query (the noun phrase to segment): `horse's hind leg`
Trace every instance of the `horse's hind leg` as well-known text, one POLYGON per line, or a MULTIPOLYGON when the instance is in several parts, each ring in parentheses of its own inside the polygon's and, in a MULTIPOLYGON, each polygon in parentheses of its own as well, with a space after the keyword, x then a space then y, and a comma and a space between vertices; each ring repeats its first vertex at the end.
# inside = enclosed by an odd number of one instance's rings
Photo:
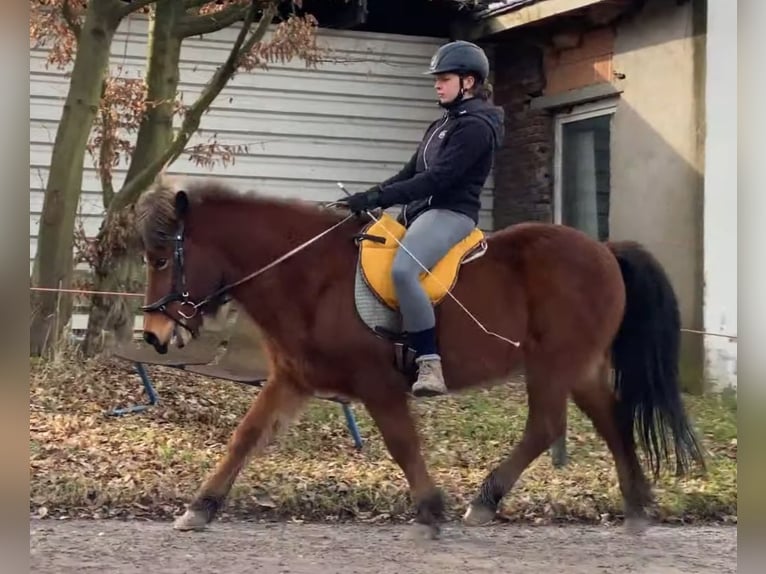
POLYGON ((273 436, 287 425, 307 400, 307 396, 302 392, 287 378, 273 378, 266 383, 231 436, 226 453, 206 480, 184 514, 175 521, 174 528, 181 530, 192 530, 202 528, 212 520, 222 505, 240 471, 245 465, 247 458, 258 454, 264 450, 273 436))
POLYGON ((638 460, 633 432, 633 416, 618 417, 618 403, 609 383, 609 362, 605 360, 597 380, 589 381, 577 386, 572 392, 573 398, 578 407, 591 419, 598 434, 604 439, 614 458, 620 489, 622 494, 625 508, 626 526, 630 531, 639 532, 643 530, 647 522, 645 509, 652 501, 651 489, 638 460))
POLYGON ((529 410, 525 429, 521 439, 512 450, 510 455, 488 474, 481 485, 478 493, 472 501, 464 517, 465 523, 472 526, 488 523, 494 519, 500 501, 508 493, 525 469, 559 437, 564 433, 566 425, 566 414, 567 390, 563 383, 566 379, 551 375, 544 366, 539 368, 528 368, 527 379, 528 406, 529 410))
POLYGON ((421 451, 420 440, 404 391, 400 393, 393 391, 389 397, 364 400, 365 406, 381 432, 385 444, 392 457, 404 472, 409 485, 412 498, 416 508, 416 523, 427 526, 430 536, 437 536, 440 530, 439 524, 444 516, 444 500, 441 491, 437 488, 428 471, 421 451))

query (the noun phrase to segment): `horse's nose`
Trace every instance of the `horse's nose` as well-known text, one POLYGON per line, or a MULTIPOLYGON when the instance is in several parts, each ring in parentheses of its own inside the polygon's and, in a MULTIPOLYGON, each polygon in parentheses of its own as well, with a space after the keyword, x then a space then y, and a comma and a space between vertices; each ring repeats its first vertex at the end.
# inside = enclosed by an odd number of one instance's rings
POLYGON ((156 334, 150 331, 144 331, 143 336, 144 341, 148 344, 152 346, 158 353, 162 354, 166 354, 168 350, 167 344, 162 344, 156 334))

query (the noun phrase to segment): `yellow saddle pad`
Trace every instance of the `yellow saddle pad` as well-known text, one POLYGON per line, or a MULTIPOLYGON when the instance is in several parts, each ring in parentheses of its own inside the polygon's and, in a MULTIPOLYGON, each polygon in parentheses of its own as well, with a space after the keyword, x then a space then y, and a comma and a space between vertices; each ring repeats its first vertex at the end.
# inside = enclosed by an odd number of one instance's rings
MULTIPOLYGON (((366 283, 379 299, 392 309, 398 309, 398 304, 391 272, 393 262, 399 246, 392 236, 401 241, 406 232, 406 228, 390 215, 384 213, 377 222, 372 222, 363 233, 380 239, 362 239, 359 246, 361 271, 366 283)), ((431 269, 431 273, 421 272, 420 281, 431 301, 435 306, 455 284, 460 266, 468 256, 477 252, 481 246, 482 251, 486 249, 484 233, 477 227, 471 233, 457 244, 431 269)))

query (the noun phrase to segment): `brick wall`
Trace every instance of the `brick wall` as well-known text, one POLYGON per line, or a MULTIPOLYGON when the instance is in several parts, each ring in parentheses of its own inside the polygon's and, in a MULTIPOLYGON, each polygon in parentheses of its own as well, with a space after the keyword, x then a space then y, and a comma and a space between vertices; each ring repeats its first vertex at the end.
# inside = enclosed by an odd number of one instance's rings
POLYGON ((572 47, 563 49, 549 48, 545 55, 546 95, 554 94, 599 83, 612 81, 613 70, 614 32, 607 27, 590 31, 577 38, 577 45, 572 47))
POLYGON ((493 214, 494 229, 498 229, 514 223, 531 220, 552 221, 552 206, 553 180, 552 176, 554 145, 552 120, 549 112, 529 109, 529 101, 532 96, 541 95, 544 88, 543 67, 543 57, 539 48, 522 46, 515 42, 495 47, 494 73, 495 104, 504 107, 506 132, 504 145, 497 153, 495 161, 495 188, 493 214))

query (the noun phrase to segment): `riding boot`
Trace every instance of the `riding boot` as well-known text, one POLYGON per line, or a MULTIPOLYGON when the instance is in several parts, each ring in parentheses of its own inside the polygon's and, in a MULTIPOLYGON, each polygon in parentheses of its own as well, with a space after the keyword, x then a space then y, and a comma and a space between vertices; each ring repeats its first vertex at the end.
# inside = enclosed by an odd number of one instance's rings
POLYGON ((441 360, 438 355, 425 355, 415 359, 418 366, 418 380, 413 384, 412 391, 414 396, 419 397, 424 397, 448 394, 448 390, 444 381, 443 376, 441 360))
POLYGON ((411 333, 409 337, 411 346, 416 350, 416 362, 418 366, 418 377, 412 388, 413 396, 420 397, 442 395, 448 392, 443 376, 441 360, 436 345, 435 328, 422 331, 411 333))

